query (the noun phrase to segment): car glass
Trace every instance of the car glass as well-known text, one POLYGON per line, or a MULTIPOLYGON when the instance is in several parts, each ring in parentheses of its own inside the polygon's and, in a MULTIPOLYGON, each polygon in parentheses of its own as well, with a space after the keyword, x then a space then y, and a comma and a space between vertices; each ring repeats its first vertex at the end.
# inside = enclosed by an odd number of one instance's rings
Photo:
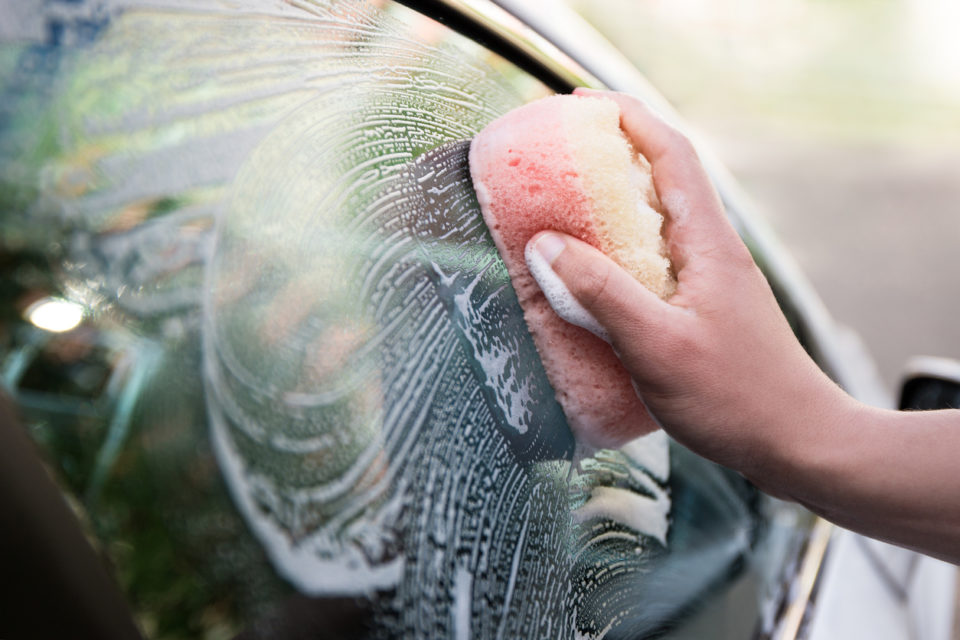
POLYGON ((469 138, 500 114, 550 92, 536 79, 463 36, 405 7, 387 2, 51 2, 36 12, 5 1, 0 59, 3 249, 11 278, 5 298, 4 379, 22 408, 28 427, 100 540, 147 636, 249 633, 281 638, 287 627, 341 628, 346 636, 483 638, 696 636, 698 626, 728 619, 721 638, 750 636, 805 525, 803 514, 763 498, 738 476, 690 454, 658 432, 611 452, 578 449, 541 367, 506 272, 479 214, 465 165, 469 138), (55 299, 85 313, 80 327, 59 333, 43 327, 28 303, 55 299))

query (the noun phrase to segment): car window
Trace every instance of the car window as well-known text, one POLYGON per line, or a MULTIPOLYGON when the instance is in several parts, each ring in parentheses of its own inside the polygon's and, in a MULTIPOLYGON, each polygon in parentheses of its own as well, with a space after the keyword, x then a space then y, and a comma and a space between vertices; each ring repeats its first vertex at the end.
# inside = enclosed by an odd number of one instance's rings
POLYGON ((1 29, 3 266, 10 278, 4 292, 3 376, 27 423, 112 565, 143 630, 151 637, 279 637, 312 628, 349 637, 694 637, 705 624, 716 637, 745 638, 764 625, 764 603, 776 602, 775 587, 806 526, 805 515, 759 495, 744 479, 691 454, 658 432, 614 451, 585 452, 577 447, 542 369, 502 262, 481 219, 466 167, 467 141, 494 117, 550 92, 538 79, 439 23, 393 2, 170 2, 49 3, 41 13, 1 7, 16 19, 1 29), (54 301, 85 314, 77 329, 43 328, 36 306, 54 301))

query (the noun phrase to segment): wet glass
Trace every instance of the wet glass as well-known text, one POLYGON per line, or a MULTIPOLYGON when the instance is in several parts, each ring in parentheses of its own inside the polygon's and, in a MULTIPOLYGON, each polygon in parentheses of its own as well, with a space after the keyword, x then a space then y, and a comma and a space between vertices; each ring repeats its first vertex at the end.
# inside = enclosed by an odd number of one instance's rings
POLYGON ((151 637, 295 637, 312 629, 346 637, 695 637, 705 627, 716 637, 744 638, 771 625, 779 582, 807 527, 805 514, 764 497, 737 475, 708 463, 656 433, 614 451, 578 450, 543 371, 507 275, 478 211, 465 160, 470 138, 496 116, 549 92, 537 79, 433 20, 391 2, 172 2, 50 2, 39 11, 0 1, 6 24, 0 28, 0 176, 3 382, 85 522, 100 542, 145 634, 151 637), (83 314, 78 327, 44 324, 38 304, 55 300, 83 314))

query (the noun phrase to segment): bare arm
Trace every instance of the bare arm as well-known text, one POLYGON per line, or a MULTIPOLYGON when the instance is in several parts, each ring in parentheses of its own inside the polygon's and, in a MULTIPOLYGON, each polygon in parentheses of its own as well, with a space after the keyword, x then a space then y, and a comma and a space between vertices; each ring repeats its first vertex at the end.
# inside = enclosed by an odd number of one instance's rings
POLYGON ((604 94, 621 104, 623 129, 652 164, 655 185, 667 215, 664 233, 678 277, 678 291, 667 303, 660 300, 602 254, 576 239, 547 231, 530 240, 572 293, 609 332, 615 349, 632 376, 649 411, 672 436, 698 453, 739 471, 769 493, 797 501, 845 527, 960 563, 960 410, 907 413, 868 408, 847 395, 821 372, 795 339, 767 283, 725 215, 723 208, 690 143, 640 102, 619 94, 604 94))

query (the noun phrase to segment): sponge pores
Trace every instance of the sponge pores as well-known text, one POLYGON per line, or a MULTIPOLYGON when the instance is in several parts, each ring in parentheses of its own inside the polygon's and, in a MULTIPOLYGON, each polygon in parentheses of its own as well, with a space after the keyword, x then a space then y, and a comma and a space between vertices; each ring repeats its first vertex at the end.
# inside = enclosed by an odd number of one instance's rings
POLYGON ((663 217, 648 163, 621 131, 619 106, 607 98, 565 95, 546 98, 521 107, 492 122, 472 140, 469 157, 471 177, 484 218, 505 264, 548 377, 576 438, 591 447, 613 447, 657 428, 633 388, 629 375, 608 344, 587 330, 562 320, 553 310, 529 270, 524 255, 526 244, 538 231, 556 230, 576 237, 598 248, 663 300, 671 296, 677 284, 661 235, 663 217))

